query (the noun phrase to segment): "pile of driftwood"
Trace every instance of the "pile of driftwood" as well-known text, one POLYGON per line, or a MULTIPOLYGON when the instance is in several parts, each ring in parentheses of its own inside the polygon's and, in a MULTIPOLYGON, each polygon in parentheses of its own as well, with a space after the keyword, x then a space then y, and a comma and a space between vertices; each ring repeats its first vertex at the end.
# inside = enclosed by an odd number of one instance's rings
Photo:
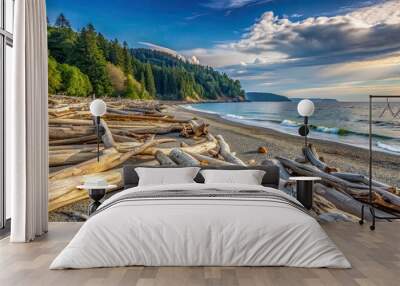
MULTIPOLYGON (((100 161, 97 161, 96 127, 89 111, 90 99, 57 96, 49 98, 49 152, 50 168, 49 211, 80 201, 88 197, 87 192, 76 188, 80 184, 89 176, 103 177, 111 184, 118 185, 117 189, 122 188, 122 166, 126 164, 176 166, 174 165, 199 166, 213 165, 217 166, 238 165, 244 166, 256 164, 256 159, 245 162, 238 158, 221 135, 214 136, 209 132, 207 123, 195 119, 187 120, 176 119, 173 115, 163 112, 164 106, 157 102, 134 101, 123 99, 105 99, 108 107, 106 115, 102 117, 101 128, 100 161)), ((323 179, 315 185, 313 213, 326 221, 343 220, 357 221, 362 204, 368 200, 368 179, 364 176, 357 174, 343 173, 336 169, 327 165, 311 145, 303 149, 303 156, 295 160, 279 157, 275 159, 265 160, 261 164, 277 165, 280 169, 281 183, 279 188, 292 196, 295 192, 295 185, 289 180, 289 176, 317 176, 323 179)), ((394 212, 400 212, 400 197, 397 189, 374 180, 373 185, 373 203, 378 208, 377 215, 383 215, 394 212)), ((268 153, 267 147, 260 147, 258 153, 268 153)))
MULTIPOLYGON (((320 177, 321 181, 315 185, 314 204, 314 211, 328 221, 335 220, 342 220, 346 217, 352 220, 358 220, 362 204, 369 202, 369 179, 365 175, 341 172, 336 168, 327 165, 310 143, 307 148, 303 148, 303 156, 294 160, 282 157, 267 161, 264 163, 279 166, 282 183, 282 189, 287 192, 292 192, 293 186, 289 180, 289 176, 305 176, 320 177)), ((400 213, 400 194, 399 190, 384 183, 372 180, 372 203, 377 208, 376 214, 382 216, 388 216, 400 213)), ((371 220, 371 215, 368 211, 366 218, 371 220)))
POLYGON ((76 188, 89 176, 103 177, 110 183, 122 187, 121 167, 127 162, 142 165, 171 165, 182 164, 189 165, 196 164, 203 165, 208 164, 227 165, 236 163, 245 164, 230 152, 229 147, 221 135, 216 137, 208 133, 208 125, 198 120, 180 120, 162 112, 163 106, 157 102, 149 102, 120 99, 105 99, 107 106, 107 114, 102 117, 100 130, 101 138, 99 162, 97 158, 97 134, 93 119, 89 110, 90 99, 61 96, 54 96, 49 98, 49 163, 50 167, 49 182, 49 211, 55 210, 88 197, 87 192, 76 188), (162 145, 168 142, 169 146, 162 145))

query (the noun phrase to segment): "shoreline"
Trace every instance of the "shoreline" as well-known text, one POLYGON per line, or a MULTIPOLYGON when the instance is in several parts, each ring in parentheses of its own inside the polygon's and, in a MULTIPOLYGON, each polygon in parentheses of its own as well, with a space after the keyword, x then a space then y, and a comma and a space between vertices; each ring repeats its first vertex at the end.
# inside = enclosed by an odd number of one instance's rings
MULTIPOLYGON (((277 131, 269 128, 249 125, 242 123, 229 120, 221 117, 217 114, 208 113, 195 110, 187 109, 178 105, 168 105, 168 112, 173 113, 177 117, 188 118, 194 116, 205 121, 210 124, 209 130, 215 135, 219 134, 223 135, 230 144, 239 157, 245 160, 250 160, 255 159, 259 161, 266 158, 272 158, 276 156, 288 157, 292 159, 301 156, 301 149, 304 143, 304 139, 302 137, 277 131), (270 150, 266 155, 260 154, 256 150, 261 146, 265 146, 270 150)), ((347 172, 360 173, 364 175, 368 175, 369 150, 365 148, 321 139, 309 138, 309 142, 315 146, 320 154, 328 164, 340 169, 343 172, 347 172)), ((373 162, 373 172, 374 178, 395 186, 400 187, 400 156, 380 151, 374 151, 373 162)))
MULTIPOLYGON (((319 141, 334 143, 362 149, 369 151, 368 142, 369 134, 335 127, 327 127, 310 124, 309 125, 310 130, 315 132, 308 136, 308 139, 321 140, 319 141), (341 130, 349 135, 358 136, 367 140, 365 144, 340 141, 340 129, 341 130), (338 133, 324 132, 315 131, 318 127, 322 128, 339 130, 338 133), (339 138, 334 137, 325 139, 323 135, 335 135, 339 138)), ((257 125, 252 119, 248 119, 232 114, 222 114, 212 111, 206 111, 192 107, 193 104, 189 103, 177 103, 178 106, 189 112, 198 112, 204 116, 209 115, 213 117, 215 116, 221 119, 234 124, 236 123, 240 125, 248 126, 252 128, 261 128, 272 131, 272 130, 283 134, 298 137, 297 132, 297 128, 295 134, 290 130, 284 130, 287 126, 296 128, 301 125, 282 125, 282 121, 292 122, 291 119, 287 120, 270 121, 270 126, 257 125), (186 108, 185 105, 189 105, 186 108)), ((393 140, 396 138, 374 133, 372 135, 376 141, 373 146, 373 152, 376 153, 388 154, 392 156, 400 157, 400 148, 397 152, 398 147, 389 145, 385 142, 377 141, 378 139, 386 140, 384 139, 393 140), (396 148, 396 151, 392 150, 396 148)), ((292 121, 294 124, 301 124, 301 123, 292 121)))

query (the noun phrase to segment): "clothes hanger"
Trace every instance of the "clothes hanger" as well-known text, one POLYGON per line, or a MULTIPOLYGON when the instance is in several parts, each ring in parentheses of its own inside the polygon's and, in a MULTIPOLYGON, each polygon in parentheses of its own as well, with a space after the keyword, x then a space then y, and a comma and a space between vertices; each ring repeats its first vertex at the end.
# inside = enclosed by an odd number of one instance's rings
POLYGON ((382 116, 387 112, 385 111, 389 111, 389 112, 393 118, 398 118, 398 117, 400 114, 400 108, 396 111, 398 112, 394 112, 390 104, 389 98, 386 98, 386 100, 387 102, 385 107, 379 117, 380 118, 384 117, 382 116))

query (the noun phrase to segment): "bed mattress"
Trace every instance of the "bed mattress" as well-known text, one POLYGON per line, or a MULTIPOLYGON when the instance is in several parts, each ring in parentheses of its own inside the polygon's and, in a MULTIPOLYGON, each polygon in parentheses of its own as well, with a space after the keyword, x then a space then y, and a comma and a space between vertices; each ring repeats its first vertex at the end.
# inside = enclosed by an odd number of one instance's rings
POLYGON ((109 267, 141 265, 148 266, 276 266, 311 267, 350 268, 350 264, 313 217, 295 199, 276 189, 253 185, 223 184, 193 184, 137 187, 120 192, 104 202, 95 214, 86 221, 72 240, 51 264, 50 269, 109 267))

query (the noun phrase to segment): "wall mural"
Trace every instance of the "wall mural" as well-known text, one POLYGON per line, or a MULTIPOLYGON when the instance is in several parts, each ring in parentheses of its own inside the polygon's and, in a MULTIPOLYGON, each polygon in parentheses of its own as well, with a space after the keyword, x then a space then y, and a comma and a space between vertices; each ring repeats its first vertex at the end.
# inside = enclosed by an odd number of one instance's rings
MULTIPOLYGON (((88 219, 88 207, 96 208, 84 185, 105 185, 106 198, 123 189, 122 170, 123 165, 246 165, 273 164, 281 169, 281 190, 295 196, 296 180, 289 177, 310 176, 323 178, 314 185, 312 212, 323 221, 358 221, 361 204, 368 200, 369 94, 400 94, 400 44, 392 32, 400 29, 400 10, 399 1, 329 1, 307 4, 303 6, 277 1, 227 1, 207 0, 194 4, 176 0, 165 3, 158 1, 122 1, 118 4, 101 1, 83 4, 78 1, 48 0, 49 98, 49 150, 50 168, 49 217, 51 221, 77 221, 88 219), (92 105, 93 99, 102 99, 92 105)), ((377 100, 372 107, 373 187, 373 203, 383 213, 400 212, 400 99, 377 100)), ((91 196, 100 200, 104 195, 93 190, 91 196)))

